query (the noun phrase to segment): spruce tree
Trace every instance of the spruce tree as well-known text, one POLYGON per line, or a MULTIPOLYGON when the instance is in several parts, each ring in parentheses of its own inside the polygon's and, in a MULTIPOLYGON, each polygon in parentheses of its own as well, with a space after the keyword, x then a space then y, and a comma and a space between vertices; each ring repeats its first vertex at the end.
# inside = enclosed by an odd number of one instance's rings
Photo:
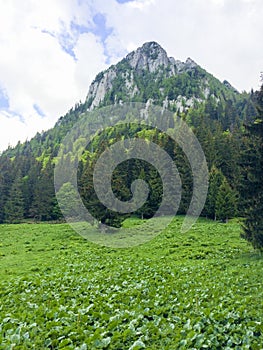
POLYGON ((9 223, 16 223, 20 222, 23 218, 24 214, 24 200, 22 190, 22 179, 20 173, 19 173, 15 179, 11 187, 8 199, 5 205, 5 221, 9 223))
POLYGON ((220 187, 223 181, 224 177, 220 169, 219 171, 215 166, 213 166, 209 174, 209 186, 206 203, 204 209, 203 214, 212 219, 216 220, 216 203, 219 190, 220 187))
POLYGON ((12 163, 9 157, 2 155, 0 158, 0 223, 3 223, 5 219, 5 206, 8 199, 10 190, 13 182, 14 176, 14 172, 13 168, 12 163))
POLYGON ((41 171, 36 183, 32 205, 30 212, 33 217, 41 221, 45 221, 57 219, 61 217, 61 215, 55 195, 53 176, 54 176, 53 171, 53 165, 51 160, 49 160, 46 165, 41 171))
POLYGON ((243 229, 242 237, 252 244, 254 248, 259 249, 263 251, 263 188, 262 176, 263 172, 263 83, 260 90, 256 95, 257 97, 257 106, 259 117, 254 123, 246 127, 247 131, 247 147, 243 154, 243 186, 242 190, 245 209, 245 219, 243 229))
POLYGON ((218 190, 218 193, 216 199, 215 208, 215 212, 217 219, 223 222, 227 222, 229 218, 231 218, 235 216, 236 212, 237 202, 237 198, 236 193, 232 189, 225 178, 224 178, 218 190))

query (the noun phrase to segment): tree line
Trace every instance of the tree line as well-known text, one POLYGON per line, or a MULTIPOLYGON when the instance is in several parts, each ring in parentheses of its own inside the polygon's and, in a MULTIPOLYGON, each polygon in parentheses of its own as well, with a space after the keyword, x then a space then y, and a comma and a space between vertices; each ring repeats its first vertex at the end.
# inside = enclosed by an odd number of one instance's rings
MULTIPOLYGON (((263 104, 263 87, 258 91, 246 96, 246 103, 240 99, 235 103, 226 100, 224 105, 215 102, 214 98, 208 98, 204 103, 176 113, 191 126, 203 149, 207 160, 209 171, 209 186, 207 198, 202 215, 215 220, 225 221, 236 216, 245 217, 243 236, 257 248, 263 248, 262 226, 262 185, 261 176, 262 172, 263 104), (239 112, 242 102, 242 120, 239 112)), ((48 132, 37 134, 35 138, 6 151, 0 157, 0 222, 16 223, 26 219, 43 220, 59 220, 63 218, 55 194, 53 181, 55 157, 61 140, 87 106, 80 103, 58 122, 55 128, 48 132)), ((118 227, 127 216, 118 214, 107 209, 98 200, 92 182, 94 166, 100 154, 114 142, 128 135, 130 138, 139 137, 155 143, 165 150, 174 161, 180 173, 182 184, 182 196, 178 212, 180 214, 186 214, 191 199, 193 182, 190 164, 180 147, 166 135, 157 130, 134 124, 128 126, 126 130, 120 130, 117 125, 96 136, 84 153, 78 167, 78 179, 79 191, 84 204, 100 222, 118 227)), ((157 210, 162 198, 162 182, 157 170, 146 162, 134 159, 121 163, 113 172, 112 189, 117 198, 123 201, 130 200, 132 196, 131 185, 135 179, 144 179, 149 185, 150 191, 146 203, 133 214, 145 218, 150 218, 157 210)), ((66 198, 71 189, 69 183, 61 187, 61 194, 66 198)), ((77 162, 70 152, 63 160, 66 166, 67 162, 77 162)))

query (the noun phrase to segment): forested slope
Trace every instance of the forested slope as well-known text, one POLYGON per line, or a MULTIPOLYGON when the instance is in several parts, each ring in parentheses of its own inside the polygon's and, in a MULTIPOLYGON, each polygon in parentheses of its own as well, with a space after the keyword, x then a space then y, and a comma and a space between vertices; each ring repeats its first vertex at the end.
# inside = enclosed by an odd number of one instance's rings
MULTIPOLYGON (((97 75, 90 88, 85 101, 78 103, 64 116, 60 118, 53 129, 38 134, 31 140, 24 143, 18 143, 16 147, 7 149, 0 157, 0 222, 17 222, 23 219, 32 218, 39 220, 56 220, 62 217, 55 196, 53 181, 53 175, 55 159, 62 140, 75 123, 93 110, 113 104, 118 105, 131 102, 149 103, 160 106, 173 112, 175 116, 182 118, 192 128, 204 151, 209 169, 210 183, 209 191, 203 215, 224 220, 243 213, 241 191, 242 170, 240 166, 241 160, 240 155, 246 146, 244 126, 257 118, 258 113, 255 107, 255 94, 236 91, 226 80, 222 83, 189 58, 186 62, 181 62, 167 56, 166 51, 154 42, 149 42, 130 54, 116 65, 97 75)), ((110 145, 121 137, 140 137, 156 143, 167 151, 175 162, 180 173, 183 190, 179 213, 185 214, 192 191, 192 176, 189 164, 181 149, 170 139, 159 131, 139 125, 129 125, 126 130, 120 129, 116 126, 97 134, 85 152, 79 165, 79 189, 84 202, 89 207, 93 207, 99 220, 106 222, 111 214, 105 215, 94 193, 94 188, 88 185, 96 159, 110 145)), ((146 179, 149 183, 151 191, 147 202, 137 215, 151 217, 160 203, 162 189, 158 173, 148 164, 134 160, 121 164, 114 174, 113 189, 121 200, 127 200, 131 197, 130 184, 137 177, 146 179), (117 177, 124 173, 131 175, 123 179, 117 177)), ((65 163, 77 161, 71 152, 65 158, 65 163)), ((121 220, 115 217, 109 221, 114 225, 119 225, 121 220)))

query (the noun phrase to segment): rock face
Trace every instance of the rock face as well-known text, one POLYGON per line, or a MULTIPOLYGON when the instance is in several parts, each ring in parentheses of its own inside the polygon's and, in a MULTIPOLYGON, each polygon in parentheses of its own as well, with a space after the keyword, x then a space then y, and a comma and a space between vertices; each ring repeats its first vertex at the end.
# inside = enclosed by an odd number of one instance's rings
POLYGON ((166 52, 158 43, 154 42, 146 43, 141 47, 127 55, 126 59, 130 66, 137 71, 147 70, 152 73, 157 71, 160 66, 166 67, 172 65, 168 57, 166 52))
POLYGON ((100 73, 97 77, 92 83, 89 90, 87 97, 87 100, 92 100, 92 102, 89 108, 91 110, 96 107, 99 106, 100 102, 103 101, 104 98, 108 90, 109 91, 112 87, 112 83, 115 78, 117 74, 115 69, 110 68, 104 73, 100 73))
POLYGON ((91 110, 100 105, 103 101, 107 93, 112 89, 114 81, 119 74, 124 78, 124 83, 131 98, 133 98, 139 90, 139 87, 135 84, 134 75, 141 74, 145 71, 153 74, 158 72, 162 68, 167 76, 172 76, 196 67, 197 65, 192 59, 188 58, 185 63, 168 56, 165 50, 156 42, 147 42, 141 47, 127 55, 120 63, 115 66, 111 66, 109 69, 101 73, 99 73, 91 85, 86 100, 88 103, 88 109, 91 110), (119 71, 119 64, 124 64, 128 71, 129 69, 129 74, 119 71))
MULTIPOLYGON (((163 101, 168 101, 176 106, 183 105, 187 106, 193 104, 195 100, 200 102, 203 95, 205 99, 210 93, 209 83, 205 77, 200 77, 200 82, 201 92, 198 96, 190 93, 183 85, 188 83, 185 81, 190 78, 191 73, 202 70, 190 57, 184 63, 168 56, 165 50, 156 42, 147 42, 141 47, 127 55, 122 61, 97 75, 90 87, 86 100, 87 109, 91 110, 99 106, 104 104, 106 98, 109 104, 122 103, 124 97, 124 101, 130 101, 134 99, 139 102, 146 102, 150 98, 155 99, 155 95, 160 100, 160 94, 163 101), (183 82, 177 84, 177 88, 174 93, 171 89, 167 92, 167 86, 164 81, 166 79, 175 79, 189 72, 188 77, 183 77, 183 82), (155 90, 154 96, 149 96, 149 90, 153 90, 153 85, 155 90), (143 90, 147 91, 148 95, 144 101, 142 96, 145 95, 143 90), (184 92, 176 91, 179 87, 184 92), (180 96, 186 93, 186 97, 180 96), (160 82, 160 86, 155 86, 160 82)), ((208 74, 203 69, 203 75, 208 74)), ((223 87, 228 87, 226 83, 223 87)))

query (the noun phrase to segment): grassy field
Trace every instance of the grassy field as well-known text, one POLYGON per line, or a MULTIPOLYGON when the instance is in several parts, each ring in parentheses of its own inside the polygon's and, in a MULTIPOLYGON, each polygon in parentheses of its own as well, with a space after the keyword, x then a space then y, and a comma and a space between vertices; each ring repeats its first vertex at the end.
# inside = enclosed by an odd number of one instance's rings
MULTIPOLYGON (((120 249, 103 247, 90 242, 77 234, 66 224, 38 224, 0 225, 0 349, 120 349, 157 349, 263 349, 263 258, 250 247, 245 241, 240 239, 240 225, 235 221, 223 224, 200 219, 191 230, 184 234, 180 233, 183 217, 176 217, 171 224, 163 233, 141 246, 120 249)), ((139 223, 131 219, 124 224, 132 226, 139 223)))

